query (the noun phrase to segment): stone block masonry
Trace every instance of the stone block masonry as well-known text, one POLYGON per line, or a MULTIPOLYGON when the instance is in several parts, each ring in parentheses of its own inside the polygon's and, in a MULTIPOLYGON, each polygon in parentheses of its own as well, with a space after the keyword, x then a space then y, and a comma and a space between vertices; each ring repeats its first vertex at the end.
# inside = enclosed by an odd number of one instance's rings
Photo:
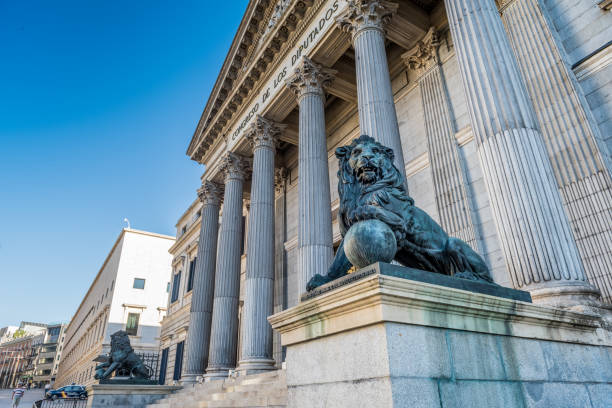
POLYGON ((602 327, 598 316, 578 313, 385 275, 374 275, 330 291, 269 318, 274 328, 280 332, 283 345, 288 346, 286 359, 289 407, 488 407, 612 407, 612 339, 602 327))

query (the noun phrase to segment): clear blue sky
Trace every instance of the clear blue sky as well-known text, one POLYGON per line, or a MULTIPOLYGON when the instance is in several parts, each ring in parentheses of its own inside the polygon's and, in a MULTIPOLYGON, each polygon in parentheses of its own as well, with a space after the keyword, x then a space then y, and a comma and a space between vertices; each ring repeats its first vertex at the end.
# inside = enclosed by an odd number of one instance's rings
POLYGON ((196 0, 161 1, 55 0, 0 0, 0 327, 24 320, 45 322, 69 320, 123 227, 123 217, 129 218, 133 228, 173 235, 176 220, 194 199, 203 169, 184 154, 247 4, 247 0, 212 1, 196 0))

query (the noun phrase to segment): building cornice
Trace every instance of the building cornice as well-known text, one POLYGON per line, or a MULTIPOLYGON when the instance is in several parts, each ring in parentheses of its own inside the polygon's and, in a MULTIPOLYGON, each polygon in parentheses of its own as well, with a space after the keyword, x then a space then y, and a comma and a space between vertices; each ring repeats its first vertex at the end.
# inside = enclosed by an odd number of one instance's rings
MULTIPOLYGON (((252 0, 249 4, 206 106, 187 150, 187 154, 191 159, 201 162, 205 155, 223 134, 225 128, 240 111, 247 97, 251 97, 256 84, 276 59, 279 53, 287 48, 285 44, 289 38, 290 34, 298 28, 298 24, 304 17, 308 9, 314 4, 316 0, 304 0, 294 1, 285 8, 273 27, 269 29, 260 42, 254 44, 254 38, 258 32, 260 23, 264 20, 271 3, 266 0, 252 0)), ((274 0, 272 7, 277 4, 274 0)))

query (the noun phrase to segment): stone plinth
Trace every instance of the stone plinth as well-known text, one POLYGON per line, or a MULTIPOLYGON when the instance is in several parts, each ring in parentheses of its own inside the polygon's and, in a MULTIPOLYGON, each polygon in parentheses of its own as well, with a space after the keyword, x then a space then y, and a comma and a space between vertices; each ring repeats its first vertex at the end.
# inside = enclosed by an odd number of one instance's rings
POLYGON ((108 407, 119 408, 144 408, 149 404, 151 404, 167 395, 183 388, 179 386, 155 385, 128 385, 106 384, 94 384, 87 387, 88 399, 87 408, 104 408, 108 407))
POLYGON ((612 339, 609 332, 601 329, 601 317, 535 305, 530 303, 377 273, 328 291, 269 318, 273 328, 281 333, 282 345, 287 346, 286 365, 289 407, 493 407, 550 407, 554 406, 593 407, 612 406, 612 339))

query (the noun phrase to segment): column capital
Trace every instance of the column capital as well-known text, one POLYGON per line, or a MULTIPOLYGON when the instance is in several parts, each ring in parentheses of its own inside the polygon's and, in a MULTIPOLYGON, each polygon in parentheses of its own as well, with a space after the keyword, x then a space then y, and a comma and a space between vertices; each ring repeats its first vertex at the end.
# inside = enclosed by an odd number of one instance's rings
POLYGON ((361 31, 369 29, 384 31, 385 26, 390 20, 392 16, 400 6, 396 3, 384 0, 349 0, 347 10, 342 14, 336 18, 342 30, 353 35, 353 38, 361 31))
POLYGON ((245 136, 251 143, 253 150, 263 147, 273 149, 275 149, 278 143, 278 138, 287 126, 270 120, 260 115, 257 115, 255 120, 251 125, 245 136))
POLYGON ((275 175, 274 179, 275 183, 275 189, 277 193, 281 193, 283 190, 284 184, 288 176, 288 171, 285 167, 281 167, 279 168, 275 168, 275 175))
POLYGON ((423 39, 417 42, 417 43, 412 49, 401 55, 401 57, 405 65, 411 70, 415 71, 418 75, 420 77, 427 72, 434 66, 440 65, 438 50, 441 43, 439 33, 432 26, 423 39))
POLYGON ((332 69, 327 68, 315 63, 307 57, 304 56, 297 65, 292 76, 287 79, 286 83, 289 88, 294 91, 299 98, 308 93, 314 93, 323 95, 323 89, 331 83, 337 71, 332 69))
POLYGON ((223 186, 215 182, 207 180, 203 182, 203 183, 200 189, 197 190, 198 196, 201 202, 205 205, 220 205, 222 200, 223 192, 223 186))
POLYGON ((236 179, 244 180, 246 176, 248 160, 243 156, 233 152, 227 152, 223 157, 220 169, 225 175, 225 180, 236 179))

